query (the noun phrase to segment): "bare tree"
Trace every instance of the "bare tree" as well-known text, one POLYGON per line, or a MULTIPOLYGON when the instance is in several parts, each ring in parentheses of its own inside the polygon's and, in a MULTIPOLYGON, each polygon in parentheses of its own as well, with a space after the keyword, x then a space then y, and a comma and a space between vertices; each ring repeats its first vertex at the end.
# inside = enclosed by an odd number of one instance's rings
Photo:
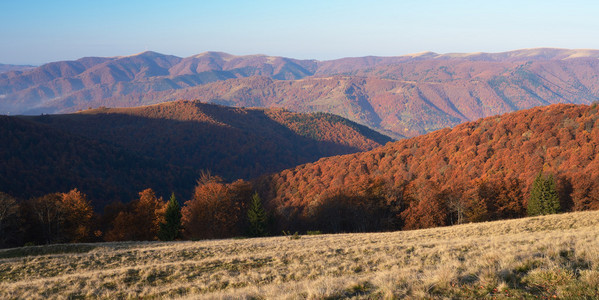
POLYGON ((4 193, 0 192, 0 247, 4 247, 9 239, 13 238, 10 233, 6 232, 9 225, 17 218, 18 214, 18 205, 15 199, 9 195, 4 193))

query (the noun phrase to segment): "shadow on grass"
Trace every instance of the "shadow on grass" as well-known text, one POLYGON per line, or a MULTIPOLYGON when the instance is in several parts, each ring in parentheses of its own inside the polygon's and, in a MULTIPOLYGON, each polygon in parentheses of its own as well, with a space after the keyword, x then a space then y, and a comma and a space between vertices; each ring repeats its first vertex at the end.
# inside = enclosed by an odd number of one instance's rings
POLYGON ((21 257, 46 255, 55 254, 78 253, 85 253, 90 251, 98 247, 98 246, 86 244, 57 244, 55 245, 30 246, 0 250, 0 259, 21 257))

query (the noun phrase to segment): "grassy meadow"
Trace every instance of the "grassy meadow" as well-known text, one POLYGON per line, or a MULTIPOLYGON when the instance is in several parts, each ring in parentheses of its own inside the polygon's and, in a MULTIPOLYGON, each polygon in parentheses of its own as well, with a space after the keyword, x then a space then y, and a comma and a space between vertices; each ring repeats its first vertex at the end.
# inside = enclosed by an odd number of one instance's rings
POLYGON ((0 250, 0 298, 46 299, 51 298, 98 298, 103 299, 126 298, 289 299, 327 299, 350 298, 366 299, 425 298, 460 298, 519 299, 524 298, 599 299, 599 210, 513 220, 482 223, 413 231, 351 234, 287 236, 264 238, 216 240, 192 242, 138 242, 56 245, 0 250))

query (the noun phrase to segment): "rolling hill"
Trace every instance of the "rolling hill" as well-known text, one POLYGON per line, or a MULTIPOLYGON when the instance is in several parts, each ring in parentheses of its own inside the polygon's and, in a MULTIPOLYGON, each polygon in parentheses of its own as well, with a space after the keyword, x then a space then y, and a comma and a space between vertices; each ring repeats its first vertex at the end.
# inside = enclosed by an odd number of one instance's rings
POLYGON ((336 114, 397 138, 410 137, 481 118, 536 106, 557 103, 589 104, 599 99, 599 51, 540 48, 519 50, 500 53, 466 53, 438 54, 429 52, 393 57, 369 57, 347 58, 327 61, 301 60, 261 55, 237 56, 216 52, 208 52, 185 58, 146 52, 130 56, 106 58, 83 58, 79 60, 50 63, 31 70, 0 73, 0 113, 25 113, 30 114, 68 112, 100 106, 112 107, 137 106, 181 99, 198 99, 207 102, 243 107, 282 107, 299 112, 327 112, 336 114))
POLYGON ((529 191, 535 177, 542 171, 546 176, 552 175, 555 179, 560 198, 562 210, 599 209, 599 108, 597 104, 591 106, 557 104, 486 118, 416 137, 395 142, 370 151, 347 155, 325 158, 261 178, 256 184, 279 221, 279 227, 303 230, 319 229, 331 232, 348 231, 371 231, 398 228, 415 228, 446 225, 464 222, 511 218, 525 216, 529 191))
POLYGON ((392 140, 365 127, 337 116, 323 113, 300 114, 282 110, 232 108, 189 101, 178 101, 137 108, 102 108, 70 114, 29 117, 2 117, 3 124, 0 128, 0 135, 7 145, 1 151, 2 177, 0 190, 21 197, 29 197, 49 192, 64 191, 77 187, 95 199, 128 201, 144 188, 151 187, 164 196, 175 190, 184 199, 188 198, 201 171, 206 170, 230 180, 240 178, 248 179, 330 156, 374 149, 392 140))
POLYGON ((137 108, 100 108, 72 114, 29 117, 27 119, 70 133, 111 143, 138 154, 179 166, 189 167, 198 170, 209 170, 227 179, 250 178, 287 168, 323 157, 369 150, 388 143, 391 139, 365 127, 337 116, 323 113, 309 114, 300 114, 278 109, 250 109, 234 108, 202 103, 197 101, 177 101, 137 108))

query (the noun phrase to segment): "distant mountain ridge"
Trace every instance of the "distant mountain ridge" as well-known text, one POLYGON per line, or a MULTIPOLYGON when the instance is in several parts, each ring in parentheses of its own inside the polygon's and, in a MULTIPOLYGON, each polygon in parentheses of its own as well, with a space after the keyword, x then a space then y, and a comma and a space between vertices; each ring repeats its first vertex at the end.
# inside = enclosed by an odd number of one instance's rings
POLYGON ((35 68, 35 66, 29 65, 21 65, 5 64, 1 64, 0 62, 0 73, 12 71, 19 71, 31 69, 35 68))
POLYGON ((208 52, 184 58, 151 52, 144 52, 136 55, 106 58, 90 57, 77 60, 51 63, 29 70, 0 73, 0 112, 4 114, 30 114, 68 112, 100 106, 113 107, 145 105, 180 99, 199 99, 203 101, 242 107, 281 107, 300 112, 330 112, 399 138, 413 136, 484 117, 551 103, 574 103, 589 104, 599 99, 599 50, 578 50, 539 48, 496 53, 460 53, 440 54, 429 52, 393 57, 365 57, 345 58, 326 61, 302 60, 262 55, 237 56, 219 52, 208 52))

